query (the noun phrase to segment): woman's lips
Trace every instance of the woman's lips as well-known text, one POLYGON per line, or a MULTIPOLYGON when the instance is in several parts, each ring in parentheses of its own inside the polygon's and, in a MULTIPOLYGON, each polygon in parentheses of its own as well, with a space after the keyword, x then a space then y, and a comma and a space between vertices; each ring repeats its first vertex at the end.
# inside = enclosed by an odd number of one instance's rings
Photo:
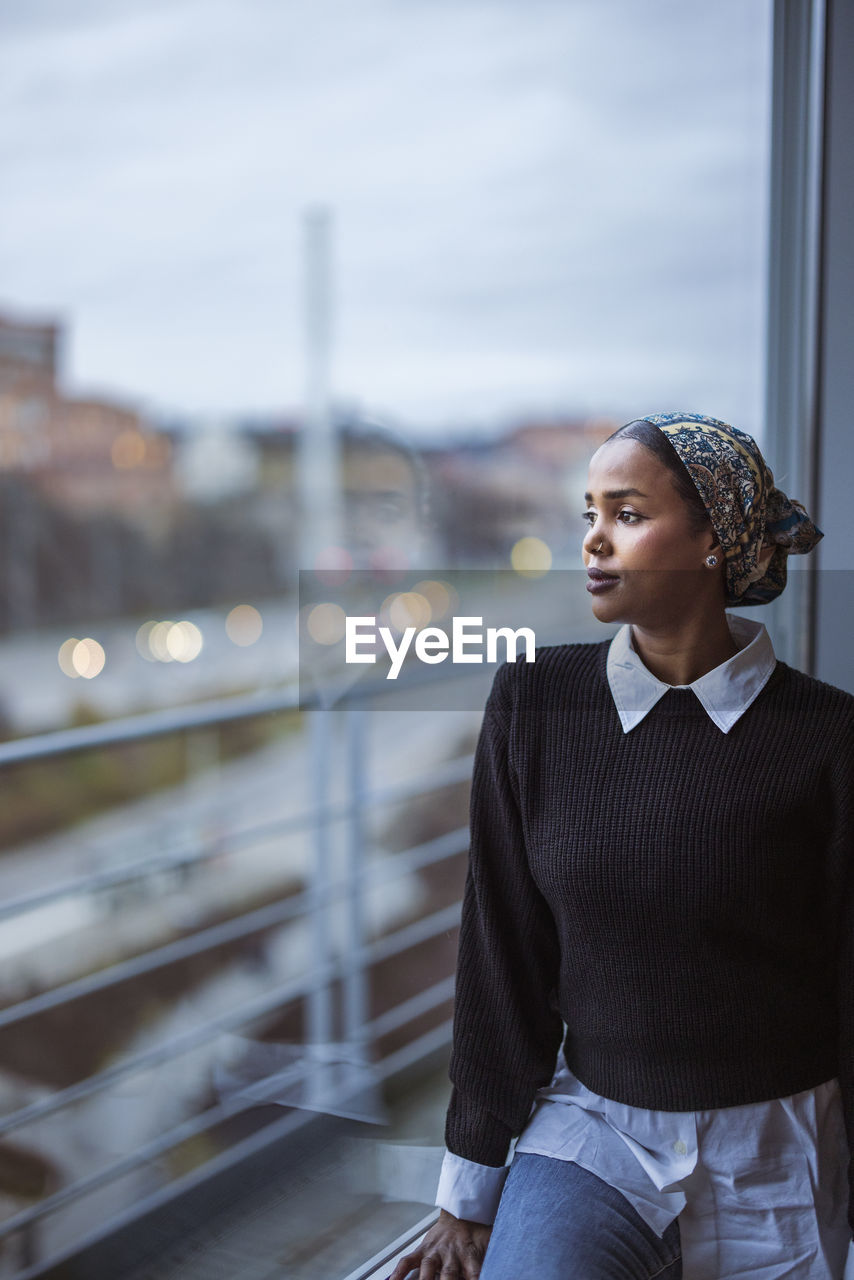
POLYGON ((600 593, 616 585, 619 581, 619 577, 615 575, 611 575, 599 570, 588 570, 588 580, 586 584, 587 591, 591 593, 600 593))

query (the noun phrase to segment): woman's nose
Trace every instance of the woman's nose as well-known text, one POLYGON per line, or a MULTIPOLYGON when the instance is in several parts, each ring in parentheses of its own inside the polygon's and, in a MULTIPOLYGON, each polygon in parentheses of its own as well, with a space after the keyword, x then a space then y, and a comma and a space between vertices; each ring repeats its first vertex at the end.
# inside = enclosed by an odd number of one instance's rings
POLYGON ((601 525, 598 521, 590 522, 587 531, 583 540, 583 550, 588 553, 592 553, 599 550, 605 546, 605 536, 601 525))

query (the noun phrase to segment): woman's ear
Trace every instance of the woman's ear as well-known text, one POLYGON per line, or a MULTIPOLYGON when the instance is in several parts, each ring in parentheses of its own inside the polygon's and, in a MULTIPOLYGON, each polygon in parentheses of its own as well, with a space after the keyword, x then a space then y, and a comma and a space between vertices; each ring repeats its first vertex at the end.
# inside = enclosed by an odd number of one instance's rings
POLYGON ((722 564, 724 560, 724 556, 722 548, 719 542, 716 539, 711 545, 707 546, 706 551, 707 555, 713 555, 717 557, 718 564, 722 564))

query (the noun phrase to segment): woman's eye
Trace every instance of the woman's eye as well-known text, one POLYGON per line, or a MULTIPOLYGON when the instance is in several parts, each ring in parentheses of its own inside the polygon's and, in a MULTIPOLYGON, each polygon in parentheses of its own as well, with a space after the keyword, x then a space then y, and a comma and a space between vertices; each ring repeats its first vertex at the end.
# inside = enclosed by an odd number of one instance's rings
MULTIPOLYGON (((617 513, 616 519, 624 523, 631 525, 644 519, 644 517, 636 513, 626 510, 617 513)), ((595 522, 598 514, 592 510, 588 510, 581 513, 582 520, 592 526, 595 522)))

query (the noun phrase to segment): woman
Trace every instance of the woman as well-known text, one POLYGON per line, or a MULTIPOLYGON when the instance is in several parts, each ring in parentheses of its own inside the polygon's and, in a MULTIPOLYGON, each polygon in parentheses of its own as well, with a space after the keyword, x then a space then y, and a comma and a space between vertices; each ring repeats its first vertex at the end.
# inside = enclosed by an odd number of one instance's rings
POLYGON ((780 492, 752 437, 712 418, 669 413, 638 420, 615 432, 590 461, 583 555, 595 617, 623 625, 611 641, 541 648, 534 664, 505 664, 495 676, 477 748, 471 803, 471 848, 461 924, 445 1158, 437 1198, 441 1218, 390 1277, 577 1280, 728 1280, 735 1277, 841 1280, 854 1223, 848 1149, 854 1133, 854 697, 777 661, 762 624, 726 614, 726 607, 767 603, 785 588, 787 555, 808 552, 822 536, 803 508, 780 492), (520 1135, 509 1171, 504 1162, 515 1135, 520 1135))

